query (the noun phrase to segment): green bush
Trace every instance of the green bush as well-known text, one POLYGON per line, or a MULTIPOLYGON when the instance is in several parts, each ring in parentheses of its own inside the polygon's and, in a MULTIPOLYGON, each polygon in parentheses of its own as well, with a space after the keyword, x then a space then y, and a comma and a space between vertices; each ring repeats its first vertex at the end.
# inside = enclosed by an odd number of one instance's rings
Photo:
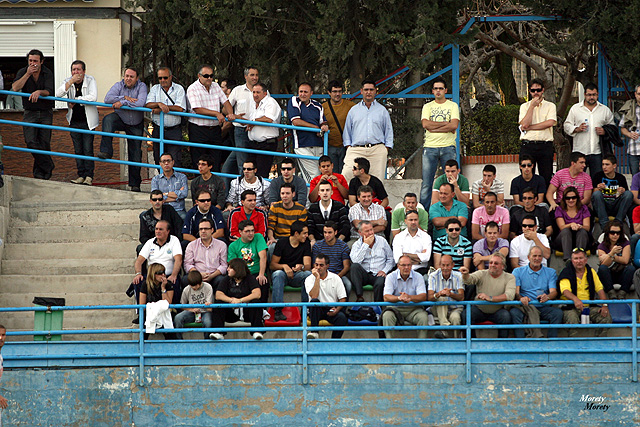
POLYGON ((519 105, 510 105, 504 106, 496 105, 491 107, 475 111, 470 117, 463 119, 461 130, 461 144, 463 155, 492 155, 515 154, 519 153, 520 149, 518 122, 519 105))

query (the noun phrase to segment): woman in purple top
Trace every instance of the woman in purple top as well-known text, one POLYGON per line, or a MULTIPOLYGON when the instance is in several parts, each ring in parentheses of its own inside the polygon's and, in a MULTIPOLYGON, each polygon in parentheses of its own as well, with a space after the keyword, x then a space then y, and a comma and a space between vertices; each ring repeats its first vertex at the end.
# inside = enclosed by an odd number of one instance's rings
POLYGON ((564 192, 559 206, 555 210, 555 215, 557 226, 560 231, 555 241, 554 246, 562 250, 564 262, 569 259, 572 251, 575 247, 586 249, 592 244, 593 238, 590 232, 590 213, 587 207, 582 205, 578 191, 575 187, 567 187, 564 192))
POLYGON ((631 248, 628 240, 623 231, 622 223, 617 220, 612 220, 605 226, 603 242, 598 246, 597 253, 600 261, 600 265, 598 269, 598 275, 601 281, 609 299, 625 299, 633 280, 635 269, 631 259, 631 248), (617 283, 621 285, 621 289, 617 291, 613 289, 613 283, 617 283))

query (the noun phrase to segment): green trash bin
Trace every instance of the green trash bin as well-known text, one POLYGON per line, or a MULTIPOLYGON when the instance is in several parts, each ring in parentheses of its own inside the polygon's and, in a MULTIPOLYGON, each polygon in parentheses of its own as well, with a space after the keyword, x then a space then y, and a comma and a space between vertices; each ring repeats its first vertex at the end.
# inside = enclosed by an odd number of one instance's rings
MULTIPOLYGON (((59 310, 48 310, 44 311, 34 311, 34 331, 40 331, 63 330, 63 311, 59 310)), ((65 298, 35 297, 32 304, 46 307, 59 306, 65 306, 65 298)), ((34 341, 62 341, 62 335, 34 335, 34 341)))

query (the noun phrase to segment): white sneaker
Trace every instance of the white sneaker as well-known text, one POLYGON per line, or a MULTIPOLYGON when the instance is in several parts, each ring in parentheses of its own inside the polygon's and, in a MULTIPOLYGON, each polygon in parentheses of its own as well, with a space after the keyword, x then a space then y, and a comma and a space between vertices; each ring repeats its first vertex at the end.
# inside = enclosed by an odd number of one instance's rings
POLYGON ((74 180, 70 180, 71 183, 78 184, 83 184, 85 182, 85 178, 83 177, 78 177, 78 178, 74 180))
POLYGON ((263 334, 259 332, 256 332, 252 334, 253 338, 253 339, 258 340, 262 340, 263 338, 263 334))
POLYGON ((225 336, 220 333, 212 333, 209 335, 210 339, 215 340, 223 340, 225 336))
POLYGON ((268 320, 272 317, 271 316, 268 311, 269 310, 263 309, 263 320, 268 320))
POLYGON ((84 180, 83 184, 86 185, 87 185, 91 186, 92 184, 92 177, 86 177, 84 180))
POLYGON ((307 339, 317 339, 319 338, 319 334, 316 332, 308 332, 307 337, 307 339))

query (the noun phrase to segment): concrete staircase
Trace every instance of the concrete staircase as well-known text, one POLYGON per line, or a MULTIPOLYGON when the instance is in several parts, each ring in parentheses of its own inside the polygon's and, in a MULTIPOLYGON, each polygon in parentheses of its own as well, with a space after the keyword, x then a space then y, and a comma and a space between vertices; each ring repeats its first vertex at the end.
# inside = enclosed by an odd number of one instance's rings
MULTIPOLYGON (((138 214, 148 207, 148 194, 16 177, 5 177, 6 186, 2 190, 3 221, 2 226, 5 243, 2 248, 2 259, 0 281, 0 307, 30 307, 35 296, 66 298, 66 306, 131 304, 133 300, 124 294, 131 280, 139 229, 138 214)), ((130 328, 133 310, 105 310, 101 311, 64 311, 64 329, 97 329, 130 328)), ((0 313, 0 322, 11 331, 23 331, 34 330, 33 312, 4 313, 0 313)), ((105 335, 64 336, 63 340, 106 339, 105 335)), ((113 339, 131 338, 130 334, 109 335, 113 339)), ((20 339, 33 340, 29 335, 20 339)))

